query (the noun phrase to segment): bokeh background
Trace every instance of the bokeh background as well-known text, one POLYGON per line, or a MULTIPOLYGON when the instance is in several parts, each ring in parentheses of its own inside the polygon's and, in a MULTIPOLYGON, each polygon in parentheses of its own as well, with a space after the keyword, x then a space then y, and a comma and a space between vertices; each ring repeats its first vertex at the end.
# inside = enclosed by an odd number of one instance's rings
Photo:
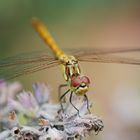
MULTIPOLYGON (((78 48, 83 49, 87 48, 94 49, 102 49, 113 48, 111 49, 120 48, 126 48, 140 47, 140 2, 137 0, 83 0, 41 0, 40 1, 34 0, 26 0, 22 1, 16 0, 8 1, 10 0, 0 0, 0 59, 25 52, 31 52, 47 48, 44 42, 40 39, 31 26, 30 21, 32 17, 36 17, 43 21, 47 26, 57 42, 61 49, 66 49, 70 48, 74 50, 78 48)), ((103 120, 105 127, 103 131, 96 136, 94 135, 89 136, 87 139, 91 140, 95 139, 96 140, 140 140, 140 66, 129 65, 125 64, 87 63, 83 62, 81 64, 83 73, 91 79, 91 85, 89 93, 88 91, 88 96, 91 102, 93 102, 92 112, 101 117, 103 120)), ((31 90, 32 84, 38 81, 48 83, 52 89, 52 97, 54 102, 58 102, 58 96, 57 94, 59 85, 65 82, 60 71, 59 67, 54 67, 46 70, 28 75, 25 75, 12 80, 13 81, 20 81, 26 90, 31 90)), ((130 53, 131 57, 140 57, 140 53, 130 53)), ((47 53, 51 53, 49 49, 47 53)))

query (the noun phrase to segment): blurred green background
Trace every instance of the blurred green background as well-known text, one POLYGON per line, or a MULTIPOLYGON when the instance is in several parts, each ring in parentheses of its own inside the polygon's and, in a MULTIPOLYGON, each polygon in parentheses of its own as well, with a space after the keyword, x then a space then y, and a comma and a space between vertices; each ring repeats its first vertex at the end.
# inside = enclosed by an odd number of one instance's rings
MULTIPOLYGON (((73 48, 71 49, 81 48, 102 49, 111 48, 113 49, 122 47, 127 48, 140 47, 140 1, 136 0, 72 0, 68 1, 64 0, 26 0, 22 1, 16 0, 8 1, 10 0, 0 0, 0 59, 25 52, 38 51, 47 47, 35 32, 31 26, 30 22, 32 17, 37 17, 47 26, 61 49, 73 48)), ((102 133, 96 136, 92 135, 87 139, 108 140, 132 140, 136 140, 140 139, 140 66, 125 65, 119 64, 82 63, 81 64, 83 73, 91 78, 91 87, 88 95, 93 105, 92 109, 97 115, 102 117, 105 127, 102 133)), ((47 70, 13 79, 13 81, 20 81, 27 90, 31 89, 33 83, 37 81, 48 83, 52 88, 54 102, 57 98, 58 86, 64 82, 60 69, 58 67, 54 67, 47 70)), ((133 57, 137 54, 131 54, 133 57)), ((136 56, 140 57, 140 53, 136 56)), ((48 51, 50 53, 49 48, 48 51)))

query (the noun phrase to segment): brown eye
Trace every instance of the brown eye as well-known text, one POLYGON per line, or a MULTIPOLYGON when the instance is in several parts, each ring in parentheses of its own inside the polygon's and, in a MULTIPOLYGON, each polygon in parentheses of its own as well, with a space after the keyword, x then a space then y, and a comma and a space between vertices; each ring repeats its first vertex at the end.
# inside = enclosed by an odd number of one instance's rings
POLYGON ((83 83, 88 84, 90 84, 90 81, 88 77, 84 76, 81 78, 81 79, 83 83))
POLYGON ((73 76, 71 79, 71 86, 76 87, 80 86, 81 82, 80 76, 75 76, 77 77, 73 76))

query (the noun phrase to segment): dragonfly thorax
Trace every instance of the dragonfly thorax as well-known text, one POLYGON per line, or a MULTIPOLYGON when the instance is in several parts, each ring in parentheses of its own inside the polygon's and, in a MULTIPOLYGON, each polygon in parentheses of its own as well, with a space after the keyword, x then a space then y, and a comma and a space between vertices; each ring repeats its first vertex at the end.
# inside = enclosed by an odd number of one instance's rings
POLYGON ((60 62, 61 60, 63 64, 66 65, 72 65, 76 63, 78 63, 78 61, 74 56, 62 54, 62 55, 59 56, 60 62))
POLYGON ((70 56, 64 55, 62 61, 62 65, 63 71, 64 79, 67 81, 71 80, 71 77, 74 76, 80 75, 81 72, 80 69, 78 61, 74 56, 70 56))

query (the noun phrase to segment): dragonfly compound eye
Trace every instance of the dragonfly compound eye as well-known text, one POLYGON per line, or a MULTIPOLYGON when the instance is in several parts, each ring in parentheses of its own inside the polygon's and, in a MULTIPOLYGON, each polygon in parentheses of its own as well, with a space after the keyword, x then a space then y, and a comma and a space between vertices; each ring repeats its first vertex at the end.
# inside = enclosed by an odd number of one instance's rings
POLYGON ((80 87, 84 86, 84 87, 89 85, 90 83, 90 81, 88 77, 84 76, 83 77, 77 76, 72 76, 71 81, 71 86, 73 87, 77 87, 82 86, 80 87))
POLYGON ((90 81, 88 77, 84 76, 82 77, 81 78, 82 83, 86 83, 84 84, 88 85, 90 84, 90 81))
POLYGON ((80 76, 73 76, 71 79, 71 85, 72 87, 76 87, 80 86, 81 82, 81 80, 80 76))

